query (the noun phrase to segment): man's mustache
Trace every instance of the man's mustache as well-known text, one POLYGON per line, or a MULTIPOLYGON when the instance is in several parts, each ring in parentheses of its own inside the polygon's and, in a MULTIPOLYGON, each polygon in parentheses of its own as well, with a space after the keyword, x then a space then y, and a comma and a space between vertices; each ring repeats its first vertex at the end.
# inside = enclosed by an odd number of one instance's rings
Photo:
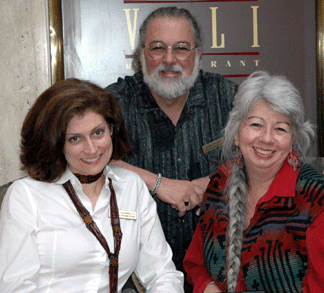
POLYGON ((172 65, 162 64, 158 66, 156 70, 157 72, 158 73, 162 71, 170 71, 183 73, 183 68, 179 65, 172 65))

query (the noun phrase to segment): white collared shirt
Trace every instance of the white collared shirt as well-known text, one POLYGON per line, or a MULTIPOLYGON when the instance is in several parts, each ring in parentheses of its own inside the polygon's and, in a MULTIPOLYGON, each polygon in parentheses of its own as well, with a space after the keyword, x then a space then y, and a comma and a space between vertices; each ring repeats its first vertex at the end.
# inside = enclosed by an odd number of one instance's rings
POLYGON ((87 208, 100 230, 107 240, 110 250, 114 252, 113 234, 109 215, 110 205, 110 192, 107 177, 111 178, 116 194, 120 218, 121 229, 123 234, 119 258, 118 293, 134 270, 142 283, 146 287, 148 292, 183 292, 183 274, 176 270, 172 260, 172 252, 165 239, 161 225, 156 212, 156 204, 149 193, 145 184, 137 174, 121 168, 107 166, 104 171, 106 180, 94 209, 88 197, 83 193, 81 184, 68 168, 63 175, 57 182, 53 183, 40 182, 28 177, 15 181, 10 187, 5 196, 0 213, 0 293, 15 292, 109 292, 109 260, 105 251, 93 234, 88 230, 62 185, 66 181, 70 180, 83 205, 87 208), (132 212, 130 216, 124 212, 132 212))

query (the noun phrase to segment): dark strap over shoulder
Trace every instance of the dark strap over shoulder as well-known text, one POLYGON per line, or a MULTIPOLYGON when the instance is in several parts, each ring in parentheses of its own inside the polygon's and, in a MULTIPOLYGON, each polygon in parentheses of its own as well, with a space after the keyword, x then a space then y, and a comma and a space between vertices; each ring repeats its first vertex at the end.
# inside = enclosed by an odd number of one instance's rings
POLYGON ((111 293, 117 293, 118 275, 118 257, 120 249, 121 244, 122 234, 120 227, 119 215, 118 210, 117 202, 115 193, 110 177, 109 180, 109 186, 111 193, 110 207, 111 213, 111 223, 113 232, 114 242, 114 253, 111 253, 107 242, 105 238, 102 234, 88 211, 81 202, 76 193, 70 181, 63 184, 63 186, 67 192, 84 222, 87 228, 91 231, 101 244, 107 253, 110 260, 109 268, 110 290, 111 293))

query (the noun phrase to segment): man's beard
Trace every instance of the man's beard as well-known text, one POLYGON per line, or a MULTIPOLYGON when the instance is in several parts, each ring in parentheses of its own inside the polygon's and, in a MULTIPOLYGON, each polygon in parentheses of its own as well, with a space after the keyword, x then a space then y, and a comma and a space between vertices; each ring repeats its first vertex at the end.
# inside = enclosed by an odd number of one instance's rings
POLYGON ((199 54, 197 53, 195 58, 195 62, 193 71, 191 75, 184 74, 183 68, 179 65, 172 65, 162 64, 158 66, 153 74, 149 75, 147 71, 146 66, 144 55, 144 50, 140 56, 143 74, 144 82, 148 85, 150 89, 163 98, 171 100, 179 97, 187 93, 194 84, 198 75, 199 71, 199 54), (158 75, 162 71, 170 71, 179 72, 182 74, 178 77, 170 78, 158 75))

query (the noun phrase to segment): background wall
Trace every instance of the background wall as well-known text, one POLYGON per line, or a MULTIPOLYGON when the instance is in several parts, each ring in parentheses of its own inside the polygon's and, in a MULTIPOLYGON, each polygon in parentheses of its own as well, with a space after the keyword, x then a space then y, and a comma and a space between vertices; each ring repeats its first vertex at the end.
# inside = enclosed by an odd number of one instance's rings
POLYGON ((19 159, 19 134, 23 120, 30 106, 39 94, 47 88, 50 84, 49 55, 48 39, 49 39, 47 0, 0 0, 0 114, 0 185, 12 180, 19 178, 23 175, 20 170, 19 159))
MULTIPOLYGON (((0 185, 23 176, 19 169, 19 134, 23 120, 30 106, 38 95, 50 85, 49 38, 48 15, 48 0, 0 0, 0 156, 0 185)), ((316 106, 315 83, 316 79, 314 67, 315 59, 315 52, 313 48, 315 41, 315 23, 305 23, 297 35, 304 43, 296 42, 303 47, 298 50, 290 37, 286 39, 285 46, 291 47, 291 54, 283 54, 280 48, 274 48, 280 53, 281 58, 272 59, 262 55, 265 61, 272 63, 275 61, 285 69, 281 71, 280 66, 270 73, 282 73, 292 76, 293 81, 303 93, 307 101, 306 110, 309 118, 316 123, 316 106), (291 67, 283 66, 281 61, 286 61, 302 51, 307 53, 305 59, 298 62, 289 62, 291 67), (307 82, 298 79, 296 74, 308 77, 307 82)), ((108 25, 100 22, 99 17, 102 13, 102 9, 98 9, 91 15, 83 15, 87 10, 81 12, 81 0, 64 0, 64 4, 72 10, 80 13, 67 14, 71 21, 70 25, 79 24, 89 24, 103 30, 122 30, 126 38, 124 42, 115 42, 111 39, 104 38, 111 50, 112 44, 129 45, 129 35, 124 8, 116 9, 116 4, 135 1, 115 0, 116 2, 105 0, 96 0, 96 2, 114 6, 104 18, 109 21, 108 25), (120 22, 111 20, 116 17, 120 22)), ((123 60, 118 66, 110 66, 108 71, 104 62, 91 64, 97 73, 104 67, 104 71, 110 72, 112 68, 123 69, 123 74, 118 73, 118 75, 132 74, 129 59, 124 57, 132 52, 122 47, 110 51, 97 46, 91 46, 91 50, 87 50, 86 58, 96 52, 115 61, 115 53, 122 54, 123 60)), ((296 0, 293 4, 299 3, 301 9, 293 11, 286 9, 291 0, 279 0, 284 9, 280 9, 282 17, 286 22, 294 24, 300 18, 310 19, 314 16, 315 0, 296 0)), ((262 20, 269 19, 277 23, 277 18, 268 11, 262 11, 262 6, 271 0, 255 1, 251 4, 259 5, 260 35, 267 36, 262 30, 267 28, 270 37, 273 29, 271 26, 262 27, 262 20)), ((222 14, 226 9, 225 3, 219 2, 216 7, 219 7, 218 22, 220 26, 223 22, 224 28, 219 27, 219 31, 223 33, 228 24, 227 21, 222 19, 222 14)), ((72 27, 72 33, 66 41, 73 40, 76 45, 78 40, 86 40, 85 36, 77 27, 72 27)), ((86 78, 91 79, 105 86, 111 81, 115 81, 117 76, 111 76, 101 81, 97 77, 80 74, 86 78)), ((69 46, 66 42, 67 56, 72 56, 76 48, 69 46)), ((139 5, 130 4, 126 7, 130 9, 129 13, 134 13, 134 9, 139 5)), ((218 66, 215 71, 225 74, 226 67, 218 66)), ((138 22, 139 24, 148 13, 139 13, 138 22)), ((103 38, 102 32, 95 34, 92 27, 90 33, 103 38)), ((145 4, 141 4, 146 9, 153 10, 152 5, 148 8, 145 4)), ((190 3, 190 8, 198 13, 194 7, 190 3)), ((79 62, 72 64, 78 69, 79 62)), ((205 10, 210 13, 209 5, 205 10)), ((225 36, 234 38, 230 33, 225 36)), ((267 69, 266 65, 259 69, 267 69)), ((71 62, 80 60, 66 60, 71 62)), ((206 42, 210 33, 207 33, 206 42)), ((235 61, 232 56, 230 61, 235 61)))

